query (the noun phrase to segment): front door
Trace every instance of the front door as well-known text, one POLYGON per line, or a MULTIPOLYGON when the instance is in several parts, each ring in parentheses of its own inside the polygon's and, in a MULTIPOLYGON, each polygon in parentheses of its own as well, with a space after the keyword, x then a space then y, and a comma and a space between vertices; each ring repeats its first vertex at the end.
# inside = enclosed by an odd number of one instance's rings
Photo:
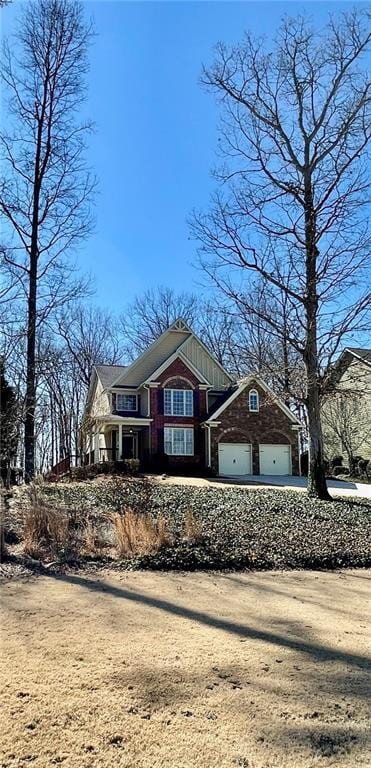
POLYGON ((130 459, 137 458, 137 436, 134 432, 130 434, 123 434, 122 443, 122 453, 123 459, 130 459))

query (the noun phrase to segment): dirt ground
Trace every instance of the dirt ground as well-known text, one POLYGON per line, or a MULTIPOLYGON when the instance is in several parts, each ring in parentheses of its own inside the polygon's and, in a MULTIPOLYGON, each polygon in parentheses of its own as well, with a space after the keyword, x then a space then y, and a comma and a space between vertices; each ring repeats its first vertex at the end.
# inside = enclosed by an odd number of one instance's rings
POLYGON ((241 574, 183 574, 113 573, 53 575, 6 583, 2 588, 1 768, 62 766, 66 768, 312 768, 370 766, 370 723, 366 722, 370 692, 367 663, 371 572, 361 570, 335 573, 300 572, 241 574))

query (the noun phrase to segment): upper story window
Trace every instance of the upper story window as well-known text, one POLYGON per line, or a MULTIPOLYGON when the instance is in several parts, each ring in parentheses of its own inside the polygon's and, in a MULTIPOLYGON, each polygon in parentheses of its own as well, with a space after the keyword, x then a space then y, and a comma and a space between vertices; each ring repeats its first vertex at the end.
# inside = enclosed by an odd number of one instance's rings
POLYGON ((260 411, 259 410, 259 397, 258 392, 254 389, 253 389, 249 391, 249 411, 256 412, 260 411))
POLYGON ((133 394, 116 394, 116 411, 137 411, 137 395, 133 394))
POLYGON ((168 389, 164 389, 164 415, 183 416, 193 416, 193 390, 168 389))

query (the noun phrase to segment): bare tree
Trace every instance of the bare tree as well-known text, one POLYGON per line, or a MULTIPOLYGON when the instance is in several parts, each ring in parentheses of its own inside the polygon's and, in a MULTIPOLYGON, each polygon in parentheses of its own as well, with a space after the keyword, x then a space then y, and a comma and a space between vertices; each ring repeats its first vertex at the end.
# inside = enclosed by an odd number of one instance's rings
POLYGON ((308 488, 310 494, 328 500, 323 458, 323 440, 320 407, 323 369, 352 334, 359 337, 370 324, 370 239, 365 208, 369 186, 365 154, 370 135, 370 85, 362 65, 362 57, 370 42, 369 23, 361 10, 331 20, 322 32, 315 32, 303 18, 284 20, 272 52, 266 52, 263 42, 246 35, 242 44, 230 49, 220 43, 213 67, 204 70, 203 81, 219 98, 222 111, 220 147, 224 162, 216 173, 221 189, 213 198, 210 213, 194 215, 193 230, 200 243, 200 258, 204 268, 220 289, 248 312, 255 314, 300 355, 305 366, 306 398, 309 429, 310 465, 308 488), (255 277, 264 281, 269 307, 285 298, 287 303, 286 324, 252 302, 255 277))
POLYGON ((116 318, 109 312, 94 306, 88 306, 81 304, 73 305, 60 312, 57 321, 56 332, 60 335, 71 358, 75 364, 86 389, 88 388, 93 367, 97 364, 120 364, 123 358, 124 350, 124 345, 121 339, 120 325, 116 318))
POLYGON ((172 324, 177 317, 181 317, 192 326, 197 318, 199 302, 194 294, 185 292, 177 293, 170 288, 161 286, 156 290, 147 290, 141 295, 135 297, 133 301, 121 316, 121 326, 123 335, 126 340, 127 347, 126 351, 129 357, 133 359, 142 352, 172 324))
POLYGON ((19 18, 15 44, 6 46, 1 69, 1 77, 9 95, 10 130, 0 136, 4 174, 0 190, 0 209, 8 225, 9 246, 3 255, 3 260, 11 274, 21 282, 27 305, 27 350, 25 408, 25 473, 27 481, 33 476, 35 469, 35 431, 37 327, 47 319, 52 308, 81 293, 82 285, 71 287, 68 277, 72 268, 63 255, 89 233, 92 224, 89 205, 95 182, 88 171, 84 158, 86 135, 91 125, 78 123, 77 115, 85 95, 84 77, 88 67, 87 51, 91 36, 91 26, 84 21, 82 5, 72 0, 39 0, 27 4, 19 18))

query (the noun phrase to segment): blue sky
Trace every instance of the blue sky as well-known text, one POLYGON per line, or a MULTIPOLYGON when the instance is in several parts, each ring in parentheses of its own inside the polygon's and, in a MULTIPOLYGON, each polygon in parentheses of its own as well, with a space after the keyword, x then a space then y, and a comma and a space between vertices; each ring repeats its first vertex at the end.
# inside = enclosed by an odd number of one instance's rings
MULTIPOLYGON (((96 302, 119 312, 137 293, 161 284, 170 286, 177 290, 201 290, 197 285, 201 279, 194 267, 196 244, 189 239, 186 219, 194 207, 205 208, 214 185, 209 172, 215 160, 217 117, 217 109, 212 96, 200 88, 199 79, 202 63, 209 63, 213 57, 213 46, 220 40, 230 43, 238 41, 246 27, 257 34, 273 35, 283 15, 307 12, 319 26, 325 22, 329 12, 338 13, 355 5, 349 2, 217 2, 213 0, 201 2, 160 1, 85 2, 86 13, 93 18, 97 35, 92 45, 87 112, 96 124, 96 133, 90 138, 89 159, 98 177, 99 187, 96 203, 96 231, 78 251, 78 261, 83 271, 91 271, 95 276, 97 291, 96 302)), ((6 34, 11 31, 19 4, 17 0, 2 12, 2 31, 6 34)))

